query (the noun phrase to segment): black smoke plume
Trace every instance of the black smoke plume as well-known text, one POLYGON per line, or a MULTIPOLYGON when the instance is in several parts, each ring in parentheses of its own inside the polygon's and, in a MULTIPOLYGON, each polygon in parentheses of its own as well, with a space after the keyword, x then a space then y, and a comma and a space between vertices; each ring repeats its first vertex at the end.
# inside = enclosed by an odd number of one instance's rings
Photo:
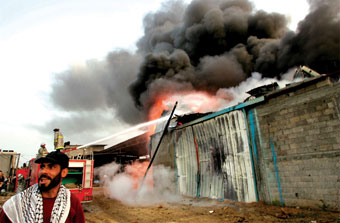
POLYGON ((182 10, 179 2, 175 1, 164 5, 160 11, 147 15, 144 21, 145 33, 138 43, 139 51, 145 55, 136 80, 130 85, 130 92, 137 106, 144 108, 153 103, 153 96, 165 91, 169 91, 173 88, 179 90, 181 85, 184 91, 189 86, 195 90, 202 90, 215 94, 218 89, 235 86, 250 76, 252 72, 259 72, 265 77, 279 77, 291 68, 300 65, 306 65, 321 73, 333 72, 339 69, 339 41, 339 0, 310 1, 310 14, 300 23, 296 32, 290 31, 287 27, 287 21, 284 15, 254 10, 252 3, 247 0, 216 0, 210 1, 196 0, 182 10))
MULTIPOLYGON (((84 123, 94 130, 102 126, 103 120, 110 120, 113 116, 127 123, 136 123, 144 120, 156 97, 163 93, 172 93, 191 90, 205 91, 214 94, 220 89, 236 86, 250 76, 252 72, 259 72, 265 77, 279 77, 289 69, 299 65, 306 65, 321 73, 329 73, 339 70, 340 35, 339 0, 310 0, 310 13, 300 22, 296 31, 290 31, 287 27, 287 20, 284 15, 255 10, 253 4, 247 0, 194 0, 188 6, 181 1, 171 0, 164 3, 158 11, 146 15, 144 19, 144 34, 137 43, 138 50, 134 53, 119 51, 110 53, 104 61, 88 61, 84 67, 73 67, 63 73, 55 75, 56 80, 52 86, 51 100, 54 105, 65 111, 73 113, 70 117, 66 117, 65 123, 71 123, 76 126, 84 123), (80 123, 68 122, 67 119, 78 120, 80 123), (88 117, 99 121, 89 123, 88 117), (105 115, 109 111, 111 116, 105 115), (82 118, 87 121, 81 122, 82 118)), ((53 120, 48 124, 52 126, 59 120, 53 120)))
POLYGON ((300 22, 296 33, 290 32, 285 35, 281 42, 277 58, 277 69, 276 74, 284 72, 291 67, 303 64, 306 65, 320 73, 331 73, 339 70, 340 60, 340 2, 337 0, 329 0, 325 1, 317 0, 310 0, 311 7, 311 11, 304 20, 300 22))

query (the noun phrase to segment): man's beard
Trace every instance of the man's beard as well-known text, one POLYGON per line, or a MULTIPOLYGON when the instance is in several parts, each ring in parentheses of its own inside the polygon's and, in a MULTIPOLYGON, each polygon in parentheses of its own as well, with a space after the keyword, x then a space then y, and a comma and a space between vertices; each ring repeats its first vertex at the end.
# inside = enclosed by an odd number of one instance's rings
POLYGON ((59 174, 52 179, 52 178, 44 174, 39 177, 38 185, 38 189, 39 188, 41 192, 45 192, 50 190, 51 189, 55 187, 60 183, 62 179, 61 178, 61 172, 60 170, 59 174), (45 184, 40 185, 40 180, 43 176, 44 177, 50 180, 50 184, 47 186, 45 186, 45 184))

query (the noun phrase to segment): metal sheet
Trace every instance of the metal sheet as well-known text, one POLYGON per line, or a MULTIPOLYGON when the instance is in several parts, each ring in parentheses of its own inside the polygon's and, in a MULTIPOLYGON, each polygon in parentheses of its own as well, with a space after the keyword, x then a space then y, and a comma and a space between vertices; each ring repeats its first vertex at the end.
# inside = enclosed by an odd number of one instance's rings
POLYGON ((208 197, 218 199, 223 199, 223 179, 222 168, 223 148, 220 144, 218 138, 216 126, 216 121, 213 119, 207 121, 197 124, 193 126, 194 135, 197 141, 199 154, 200 176, 200 195, 203 197, 208 197))
POLYGON ((176 153, 176 162, 178 178, 177 180, 180 194, 186 196, 190 196, 194 197, 197 196, 197 171, 196 150, 191 126, 187 128, 183 129, 174 132, 174 136, 176 153))
POLYGON ((234 111, 216 118, 217 122, 221 123, 218 127, 221 140, 223 144, 225 157, 223 164, 223 170, 225 182, 225 198, 234 200, 250 202, 256 201, 255 187, 253 179, 254 177, 249 150, 249 146, 245 116, 241 111, 234 111))
POLYGON ((242 111, 234 111, 216 118, 218 133, 220 140, 223 144, 224 152, 225 156, 222 169, 224 176, 225 198, 234 200, 250 202, 256 201, 255 187, 253 179, 254 176, 251 162, 245 117, 242 111))
POLYGON ((233 111, 205 121, 173 131, 176 150, 176 166, 177 164, 179 190, 182 195, 206 197, 217 199, 229 199, 233 200, 251 202, 256 200, 255 190, 249 150, 249 145, 245 117, 241 111, 233 111), (198 158, 196 153, 195 138, 197 142, 198 158), (197 164, 197 157, 200 162, 197 164))

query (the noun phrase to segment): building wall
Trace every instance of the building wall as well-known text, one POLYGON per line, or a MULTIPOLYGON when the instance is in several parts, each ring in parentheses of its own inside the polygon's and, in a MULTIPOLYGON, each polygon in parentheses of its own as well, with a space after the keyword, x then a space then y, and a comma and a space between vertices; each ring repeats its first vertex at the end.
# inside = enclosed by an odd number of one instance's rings
POLYGON ((330 83, 327 79, 316 83, 272 97, 263 104, 247 111, 249 130, 251 136, 253 156, 255 165, 255 170, 259 195, 259 199, 268 202, 279 201, 287 205, 309 206, 318 207, 323 205, 322 201, 331 207, 340 208, 340 111, 340 83, 330 83))
MULTIPOLYGON (((155 159, 154 165, 161 164, 175 168, 177 188, 181 195, 195 197, 207 197, 217 199, 226 199, 251 202, 256 200, 256 194, 247 131, 245 114, 241 111, 236 111, 227 113, 212 119, 208 119, 198 123, 178 128, 165 135, 155 159)), ((151 138, 152 155, 153 155, 160 137, 158 133, 151 138)))
MULTIPOLYGON (((331 83, 329 78, 323 76, 297 84, 245 103, 215 113, 178 127, 167 133, 156 157, 155 163, 169 166, 175 169, 179 193, 186 196, 207 197, 218 199, 227 199, 241 201, 252 201, 259 200, 271 203, 280 203, 291 206, 321 207, 325 205, 332 208, 340 208, 340 83, 331 83)), ((155 150, 155 141, 159 141, 159 136, 153 135, 151 149, 155 150)))
POLYGON ((14 174, 14 170, 16 167, 19 160, 18 159, 20 156, 20 154, 13 152, 0 152, 0 169, 6 177, 11 175, 14 174))

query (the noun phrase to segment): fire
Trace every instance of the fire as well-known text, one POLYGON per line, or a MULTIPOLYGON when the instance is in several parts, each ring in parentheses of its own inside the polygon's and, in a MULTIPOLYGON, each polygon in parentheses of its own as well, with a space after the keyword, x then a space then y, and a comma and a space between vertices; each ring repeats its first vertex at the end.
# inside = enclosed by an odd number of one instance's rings
MULTIPOLYGON (((180 92, 173 94, 159 94, 155 99, 154 97, 153 103, 150 107, 148 115, 149 121, 154 120, 160 118, 164 111, 170 111, 175 103, 178 102, 178 105, 175 114, 179 115, 193 113, 205 113, 219 110, 225 108, 228 103, 234 100, 233 94, 226 92, 220 92, 215 95, 211 94, 201 91, 186 91, 184 92, 180 92)), ((156 128, 156 124, 149 127, 149 134, 151 135, 155 132, 156 128)))
MULTIPOLYGON (((144 161, 146 162, 140 162, 136 161, 130 165, 127 165, 125 168, 125 172, 130 175, 133 180, 133 189, 137 190, 141 181, 142 181, 147 168, 150 162, 144 161)), ((146 184, 147 184, 149 188, 152 188, 153 186, 153 182, 152 177, 147 177, 145 182, 143 183, 146 184)), ((152 171, 151 167, 147 175, 152 175, 152 171)))
MULTIPOLYGON (((150 108, 148 116, 149 121, 154 120, 160 118, 164 110, 169 110, 169 106, 167 106, 165 102, 169 100, 168 99, 167 95, 159 95, 155 100, 151 107, 150 108)), ((155 132, 157 124, 156 124, 149 127, 149 133, 152 134, 155 132)))
POLYGON ((149 120, 153 120, 159 118, 164 110, 168 110, 174 105, 177 100, 178 102, 178 107, 176 110, 176 114, 195 113, 204 113, 218 110, 222 108, 229 102, 233 100, 233 97, 230 95, 213 95, 206 92, 200 91, 185 91, 187 92, 182 92, 170 95, 161 95, 156 98, 155 101, 151 107, 149 114, 149 120))
POLYGON ((157 119, 161 116, 163 111, 165 110, 169 110, 169 108, 167 104, 166 103, 168 100, 168 96, 166 95, 162 95, 158 96, 151 107, 149 111, 148 118, 149 120, 153 120, 157 119))
POLYGON ((198 92, 194 91, 196 92, 184 92, 186 93, 171 96, 171 101, 179 101, 179 103, 182 103, 181 109, 182 109, 181 113, 205 113, 211 111, 218 110, 221 106, 220 99, 217 97, 213 95, 209 94, 205 92, 198 92))

